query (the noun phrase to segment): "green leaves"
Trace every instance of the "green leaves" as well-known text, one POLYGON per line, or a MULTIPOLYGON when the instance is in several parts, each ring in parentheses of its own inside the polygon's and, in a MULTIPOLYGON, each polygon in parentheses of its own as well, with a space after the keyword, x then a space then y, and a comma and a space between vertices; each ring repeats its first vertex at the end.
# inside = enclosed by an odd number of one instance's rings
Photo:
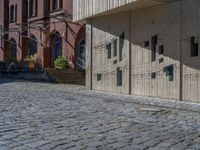
POLYGON ((55 61, 55 68, 60 69, 65 69, 69 68, 68 60, 66 58, 62 56, 62 57, 59 56, 55 61))

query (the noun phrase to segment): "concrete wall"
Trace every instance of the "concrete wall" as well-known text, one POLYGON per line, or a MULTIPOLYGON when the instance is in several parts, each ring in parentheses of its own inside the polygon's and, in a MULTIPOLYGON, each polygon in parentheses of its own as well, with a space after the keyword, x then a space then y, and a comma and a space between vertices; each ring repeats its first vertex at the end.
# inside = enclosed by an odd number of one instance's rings
POLYGON ((131 12, 131 37, 132 59, 132 94, 137 95, 153 96, 158 97, 175 99, 179 99, 179 95, 180 77, 179 78, 180 71, 179 67, 180 51, 180 13, 179 8, 180 4, 178 3, 171 3, 166 5, 162 5, 158 7, 153 7, 139 10, 131 12), (156 60, 152 62, 151 57, 151 37, 155 35, 159 36, 156 47, 156 60), (169 82, 169 78, 163 70, 168 65, 174 65, 174 80, 169 82), (164 54, 162 55, 159 54, 159 46, 164 45, 164 54), (156 72, 156 78, 151 80, 151 74, 156 72), (145 47, 144 46, 145 41, 149 41, 149 46, 145 47), (160 59, 164 59, 162 63, 159 62, 160 59))
POLYGON ((78 21, 88 18, 101 15, 114 13, 118 12, 122 12, 126 10, 130 10, 148 7, 151 6, 159 5, 165 3, 176 1, 178 0, 73 0, 73 7, 74 12, 73 19, 74 21, 78 21))
POLYGON ((74 11, 74 20, 78 20, 92 16, 96 14, 104 12, 109 10, 112 9, 119 7, 123 5, 137 1, 138 0, 74 0, 74 5, 73 3, 74 11))
POLYGON ((182 36, 181 40, 182 46, 182 51, 183 71, 183 95, 184 99, 189 100, 196 101, 200 102, 200 18, 200 11, 197 6, 200 6, 200 1, 196 0, 190 0, 192 1, 188 2, 185 0, 183 4, 182 13, 183 11, 182 20, 182 36), (196 40, 199 44, 199 56, 194 57, 190 57, 190 38, 195 35, 196 40))
MULTIPOLYGON (((128 56, 128 49, 129 45, 127 40, 129 31, 128 24, 128 18, 126 17, 127 13, 121 13, 123 14, 118 14, 114 16, 110 17, 109 16, 105 17, 98 18, 93 20, 93 44, 93 76, 92 74, 93 80, 93 89, 102 90, 113 92, 119 92, 128 93, 128 64, 127 60, 128 56), (108 60, 107 57, 106 44, 107 44, 112 41, 120 35, 124 32, 125 34, 125 43, 123 49, 123 58, 121 62, 120 63, 118 57, 112 57, 112 58, 108 60), (123 71, 124 72, 123 85, 122 87, 118 86, 120 87, 115 86, 116 84, 116 70, 119 66, 123 71), (97 82, 96 77, 100 72, 102 75, 102 80, 97 82), (119 21, 121 22, 119 26, 117 25, 113 27, 113 23, 117 23, 119 21), (116 61, 114 60, 118 60, 119 64, 113 65, 113 61, 116 61)), ((86 68, 88 68, 90 64, 89 65, 90 62, 86 62, 87 66, 86 68)), ((86 40, 90 40, 90 36, 88 39, 87 38, 89 35, 88 33, 86 38, 86 40)), ((86 60, 88 61, 89 57, 87 55, 86 60)), ((87 75, 87 80, 90 78, 88 74, 87 75)), ((87 45, 89 49, 89 47, 91 45, 87 45)))
POLYGON ((183 100, 194 101, 200 101, 199 88, 200 61, 199 56, 195 57, 190 57, 190 38, 193 36, 199 37, 200 33, 199 28, 200 23, 198 18, 199 18, 200 11, 198 7, 200 3, 198 0, 193 0, 189 1, 185 0, 182 3, 178 2, 169 3, 162 5, 124 12, 87 19, 86 32, 87 45, 86 68, 86 74, 87 86, 95 90, 123 93, 130 93, 134 95, 140 95, 157 97, 175 99, 179 100, 182 92, 183 100), (113 57, 113 47, 112 50, 112 58, 108 60, 107 55, 106 45, 117 39, 119 44, 119 36, 123 31, 125 34, 125 43, 123 49, 123 58, 121 62, 119 62, 119 56, 113 57), (157 35, 158 38, 156 46, 156 60, 152 62, 151 57, 151 36, 157 35), (116 71, 118 67, 123 70, 123 81, 122 86, 116 86, 116 71), (171 65, 173 65, 174 71, 173 81, 170 81, 170 77, 166 74, 166 67, 171 65), (159 46, 164 45, 164 54, 159 54, 159 46), (103 78, 99 81, 97 81, 97 74, 101 74, 103 78), (145 47, 144 43, 149 40, 149 46, 145 47), (156 74, 155 79, 152 79, 152 73, 156 74), (116 64, 113 63, 117 60, 116 64))

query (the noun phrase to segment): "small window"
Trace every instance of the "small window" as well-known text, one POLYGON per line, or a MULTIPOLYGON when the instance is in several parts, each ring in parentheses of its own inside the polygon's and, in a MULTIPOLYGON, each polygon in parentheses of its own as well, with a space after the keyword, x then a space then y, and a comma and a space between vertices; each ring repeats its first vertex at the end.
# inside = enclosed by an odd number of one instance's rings
POLYGON ((107 55, 108 53, 108 59, 111 59, 111 43, 110 43, 106 45, 107 55))
POLYGON ((151 40, 151 49, 152 53, 151 51, 152 55, 151 56, 152 62, 156 60, 156 51, 157 39, 157 35, 156 35, 152 37, 151 40))
POLYGON ((164 62, 164 58, 160 58, 159 61, 159 63, 163 63, 164 62))
POLYGON ((117 64, 117 60, 114 60, 113 63, 114 65, 117 64))
POLYGON ((97 81, 100 81, 101 79, 101 74, 97 74, 97 81))
POLYGON ((174 79, 174 66, 172 65, 170 65, 164 68, 166 69, 164 69, 166 72, 166 76, 170 77, 169 78, 169 81, 173 81, 174 79))
POLYGON ((151 79, 156 79, 156 72, 152 72, 154 73, 151 73, 151 79))
POLYGON ((117 39, 115 39, 113 43, 113 56, 116 57, 117 55, 117 50, 118 52, 117 46, 118 42, 117 44, 117 39))
POLYGON ((164 54, 164 46, 162 45, 160 46, 159 47, 159 54, 162 55, 164 54))
POLYGON ((145 48, 149 46, 149 41, 145 41, 144 44, 144 46, 145 48))
POLYGON ((124 31, 120 36, 119 47, 119 61, 122 61, 122 53, 124 45, 124 41, 125 37, 124 31))
POLYGON ((199 45, 198 47, 198 42, 195 42, 195 37, 191 37, 191 57, 199 56, 198 55, 198 49, 199 45))
POLYGON ((122 70, 119 69, 121 68, 117 68, 117 86, 122 86, 122 70))

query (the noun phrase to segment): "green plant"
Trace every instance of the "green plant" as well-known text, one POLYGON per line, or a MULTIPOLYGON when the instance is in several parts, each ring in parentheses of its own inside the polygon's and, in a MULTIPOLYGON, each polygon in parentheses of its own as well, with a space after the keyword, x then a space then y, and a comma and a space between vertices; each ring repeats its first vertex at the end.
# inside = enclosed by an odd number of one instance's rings
POLYGON ((63 57, 58 57, 55 61, 55 68, 60 69, 65 69, 69 68, 69 65, 67 59, 63 57))

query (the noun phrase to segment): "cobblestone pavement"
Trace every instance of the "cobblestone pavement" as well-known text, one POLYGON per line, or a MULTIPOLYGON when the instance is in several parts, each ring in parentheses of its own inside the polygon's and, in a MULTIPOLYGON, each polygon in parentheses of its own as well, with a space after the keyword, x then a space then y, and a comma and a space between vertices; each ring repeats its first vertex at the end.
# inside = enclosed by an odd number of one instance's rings
POLYGON ((184 102, 180 103, 175 101, 163 100, 153 98, 137 97, 113 94, 109 94, 87 90, 83 87, 70 85, 61 85, 42 83, 32 83, 17 81, 13 81, 4 79, 0 81, 0 150, 49 150, 53 149, 58 150, 70 149, 77 150, 83 149, 90 150, 114 150, 112 149, 133 150, 196 150, 200 149, 200 104, 196 104, 184 102))

